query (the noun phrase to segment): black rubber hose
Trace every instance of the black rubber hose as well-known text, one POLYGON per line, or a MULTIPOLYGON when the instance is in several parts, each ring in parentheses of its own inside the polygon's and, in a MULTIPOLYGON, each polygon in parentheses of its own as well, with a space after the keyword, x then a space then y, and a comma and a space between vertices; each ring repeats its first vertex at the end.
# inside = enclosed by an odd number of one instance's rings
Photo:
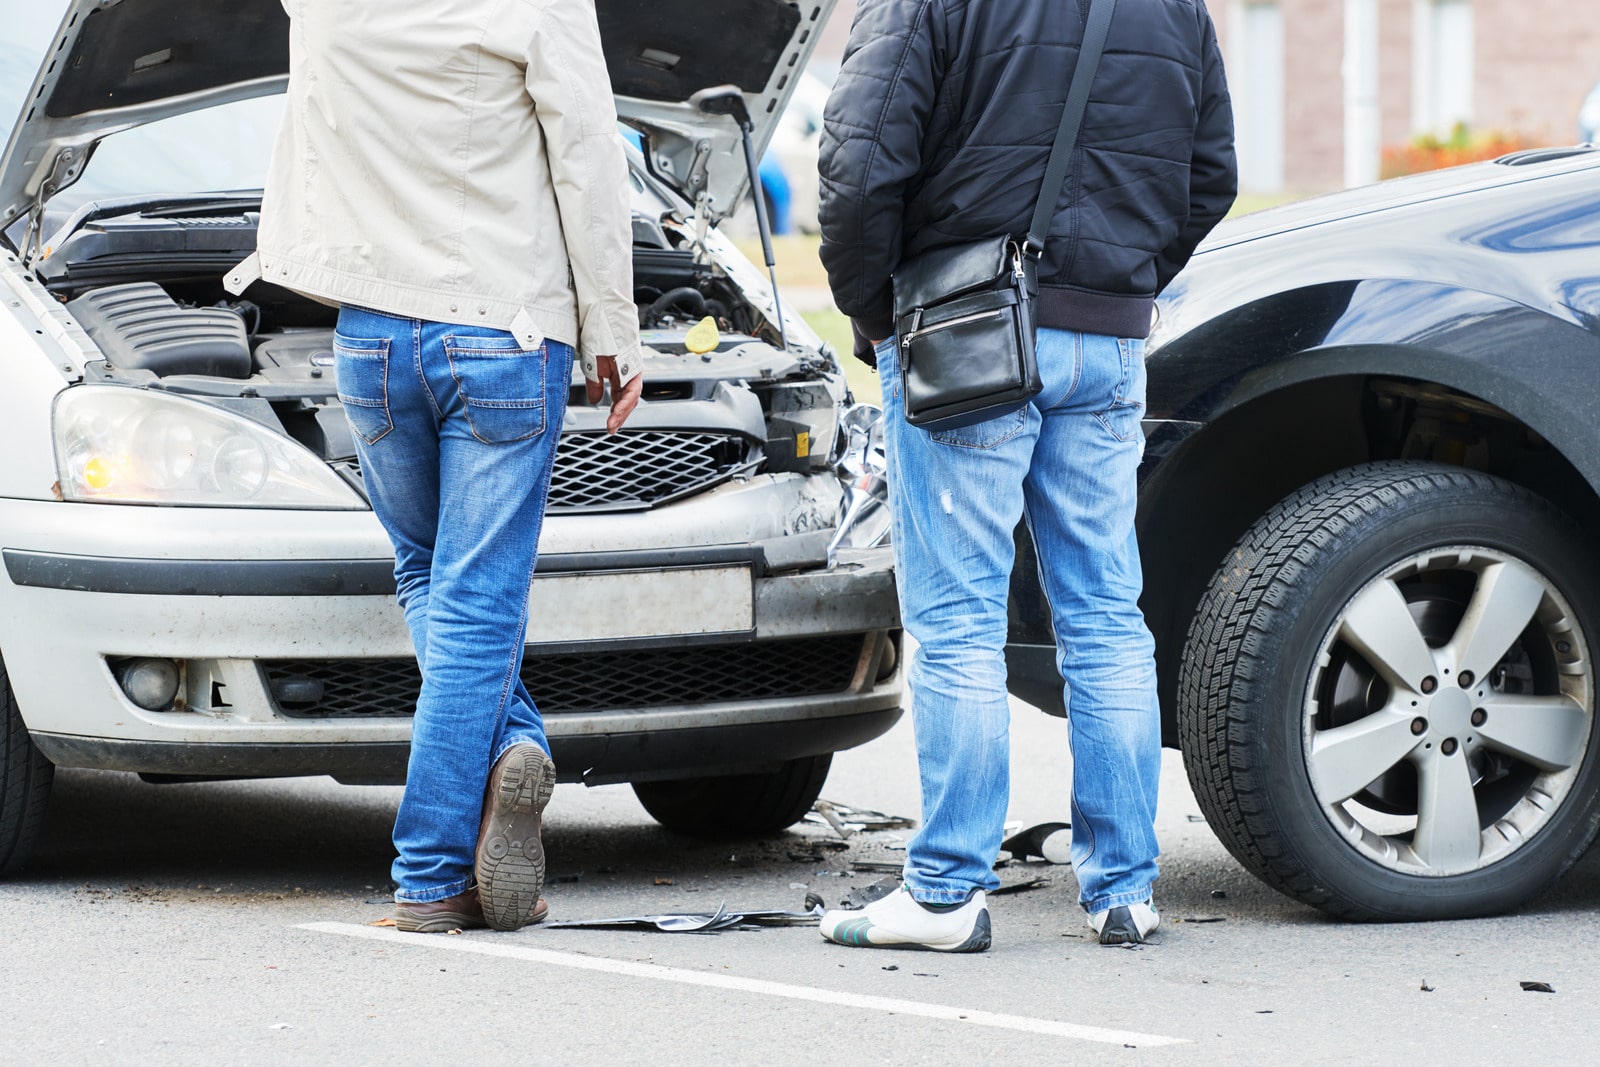
POLYGON ((689 304, 691 312, 702 317, 707 313, 705 298, 698 290, 690 287, 679 287, 667 291, 651 303, 645 314, 645 324, 654 324, 667 309, 683 303, 689 304))

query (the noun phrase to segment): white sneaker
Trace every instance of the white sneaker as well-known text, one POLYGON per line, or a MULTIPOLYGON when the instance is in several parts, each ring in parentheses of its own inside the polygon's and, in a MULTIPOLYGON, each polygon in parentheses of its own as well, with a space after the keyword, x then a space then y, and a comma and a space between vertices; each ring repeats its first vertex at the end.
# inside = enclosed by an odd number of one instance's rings
POLYGON ((1099 936, 1101 945, 1121 945, 1142 943, 1159 926, 1159 916, 1151 901, 1147 901, 1125 906, 1119 906, 1088 914, 1088 924, 1099 936))
POLYGON ((991 929, 984 892, 976 891, 962 906, 934 911, 917 902, 903 885, 893 893, 859 910, 835 910, 826 912, 820 922, 821 935, 825 940, 852 947, 894 947, 951 952, 982 952, 991 946, 991 929))

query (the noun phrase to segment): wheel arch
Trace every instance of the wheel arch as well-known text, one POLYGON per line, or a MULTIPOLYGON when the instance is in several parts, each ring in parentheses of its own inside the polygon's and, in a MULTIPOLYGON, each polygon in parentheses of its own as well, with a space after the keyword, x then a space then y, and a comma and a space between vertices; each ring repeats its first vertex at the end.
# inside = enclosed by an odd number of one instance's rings
POLYGON ((1591 535, 1600 538, 1600 426, 1593 388, 1552 388, 1552 382, 1582 383, 1594 373, 1593 351, 1563 344, 1539 357, 1547 372, 1530 379, 1526 366, 1494 365, 1453 352, 1408 345, 1362 345, 1308 349, 1244 375, 1205 425, 1159 424, 1150 433, 1150 449, 1164 457, 1142 485, 1138 527, 1146 581, 1142 606, 1156 641, 1164 743, 1176 745, 1176 680, 1190 621, 1207 585, 1230 547, 1274 504, 1314 479, 1356 463, 1393 458, 1430 459, 1499 475, 1561 504, 1591 535))

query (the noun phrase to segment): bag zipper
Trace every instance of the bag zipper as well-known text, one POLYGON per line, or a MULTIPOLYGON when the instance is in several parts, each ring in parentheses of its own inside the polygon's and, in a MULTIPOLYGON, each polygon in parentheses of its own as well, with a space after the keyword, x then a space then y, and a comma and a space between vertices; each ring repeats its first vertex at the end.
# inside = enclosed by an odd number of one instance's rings
POLYGON ((999 316, 1009 309, 999 308, 983 312, 975 313, 940 322, 926 327, 910 331, 905 335, 901 342, 902 346, 909 349, 911 343, 915 338, 949 328, 987 318, 999 316))

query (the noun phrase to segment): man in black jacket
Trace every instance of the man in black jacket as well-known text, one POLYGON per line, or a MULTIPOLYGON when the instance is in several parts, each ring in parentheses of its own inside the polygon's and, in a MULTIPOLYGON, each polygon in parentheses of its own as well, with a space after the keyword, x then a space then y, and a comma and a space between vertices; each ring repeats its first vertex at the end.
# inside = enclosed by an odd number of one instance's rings
POLYGON ((1133 527, 1145 386, 1143 348, 1157 295, 1231 206, 1236 187, 1231 110, 1213 27, 1203 0, 1120 0, 1038 269, 1037 354, 1045 389, 1020 411, 961 429, 930 433, 904 422, 890 280, 898 265, 931 249, 1027 231, 1082 40, 1090 0, 862 0, 826 116, 822 153, 821 252, 836 303, 856 326, 858 354, 882 373, 901 613, 919 646, 911 675, 925 823, 909 846, 903 889, 861 911, 828 913, 822 936, 842 944, 978 951, 991 943, 984 893, 999 884, 992 873, 1008 801, 1008 719, 1003 652, 1015 523, 1025 518, 1041 555, 1041 582, 1050 598, 1071 723, 1073 860, 1090 925, 1106 945, 1143 941, 1159 921, 1151 897, 1158 851, 1153 826, 1161 754, 1152 639, 1137 606, 1143 583, 1133 527))

